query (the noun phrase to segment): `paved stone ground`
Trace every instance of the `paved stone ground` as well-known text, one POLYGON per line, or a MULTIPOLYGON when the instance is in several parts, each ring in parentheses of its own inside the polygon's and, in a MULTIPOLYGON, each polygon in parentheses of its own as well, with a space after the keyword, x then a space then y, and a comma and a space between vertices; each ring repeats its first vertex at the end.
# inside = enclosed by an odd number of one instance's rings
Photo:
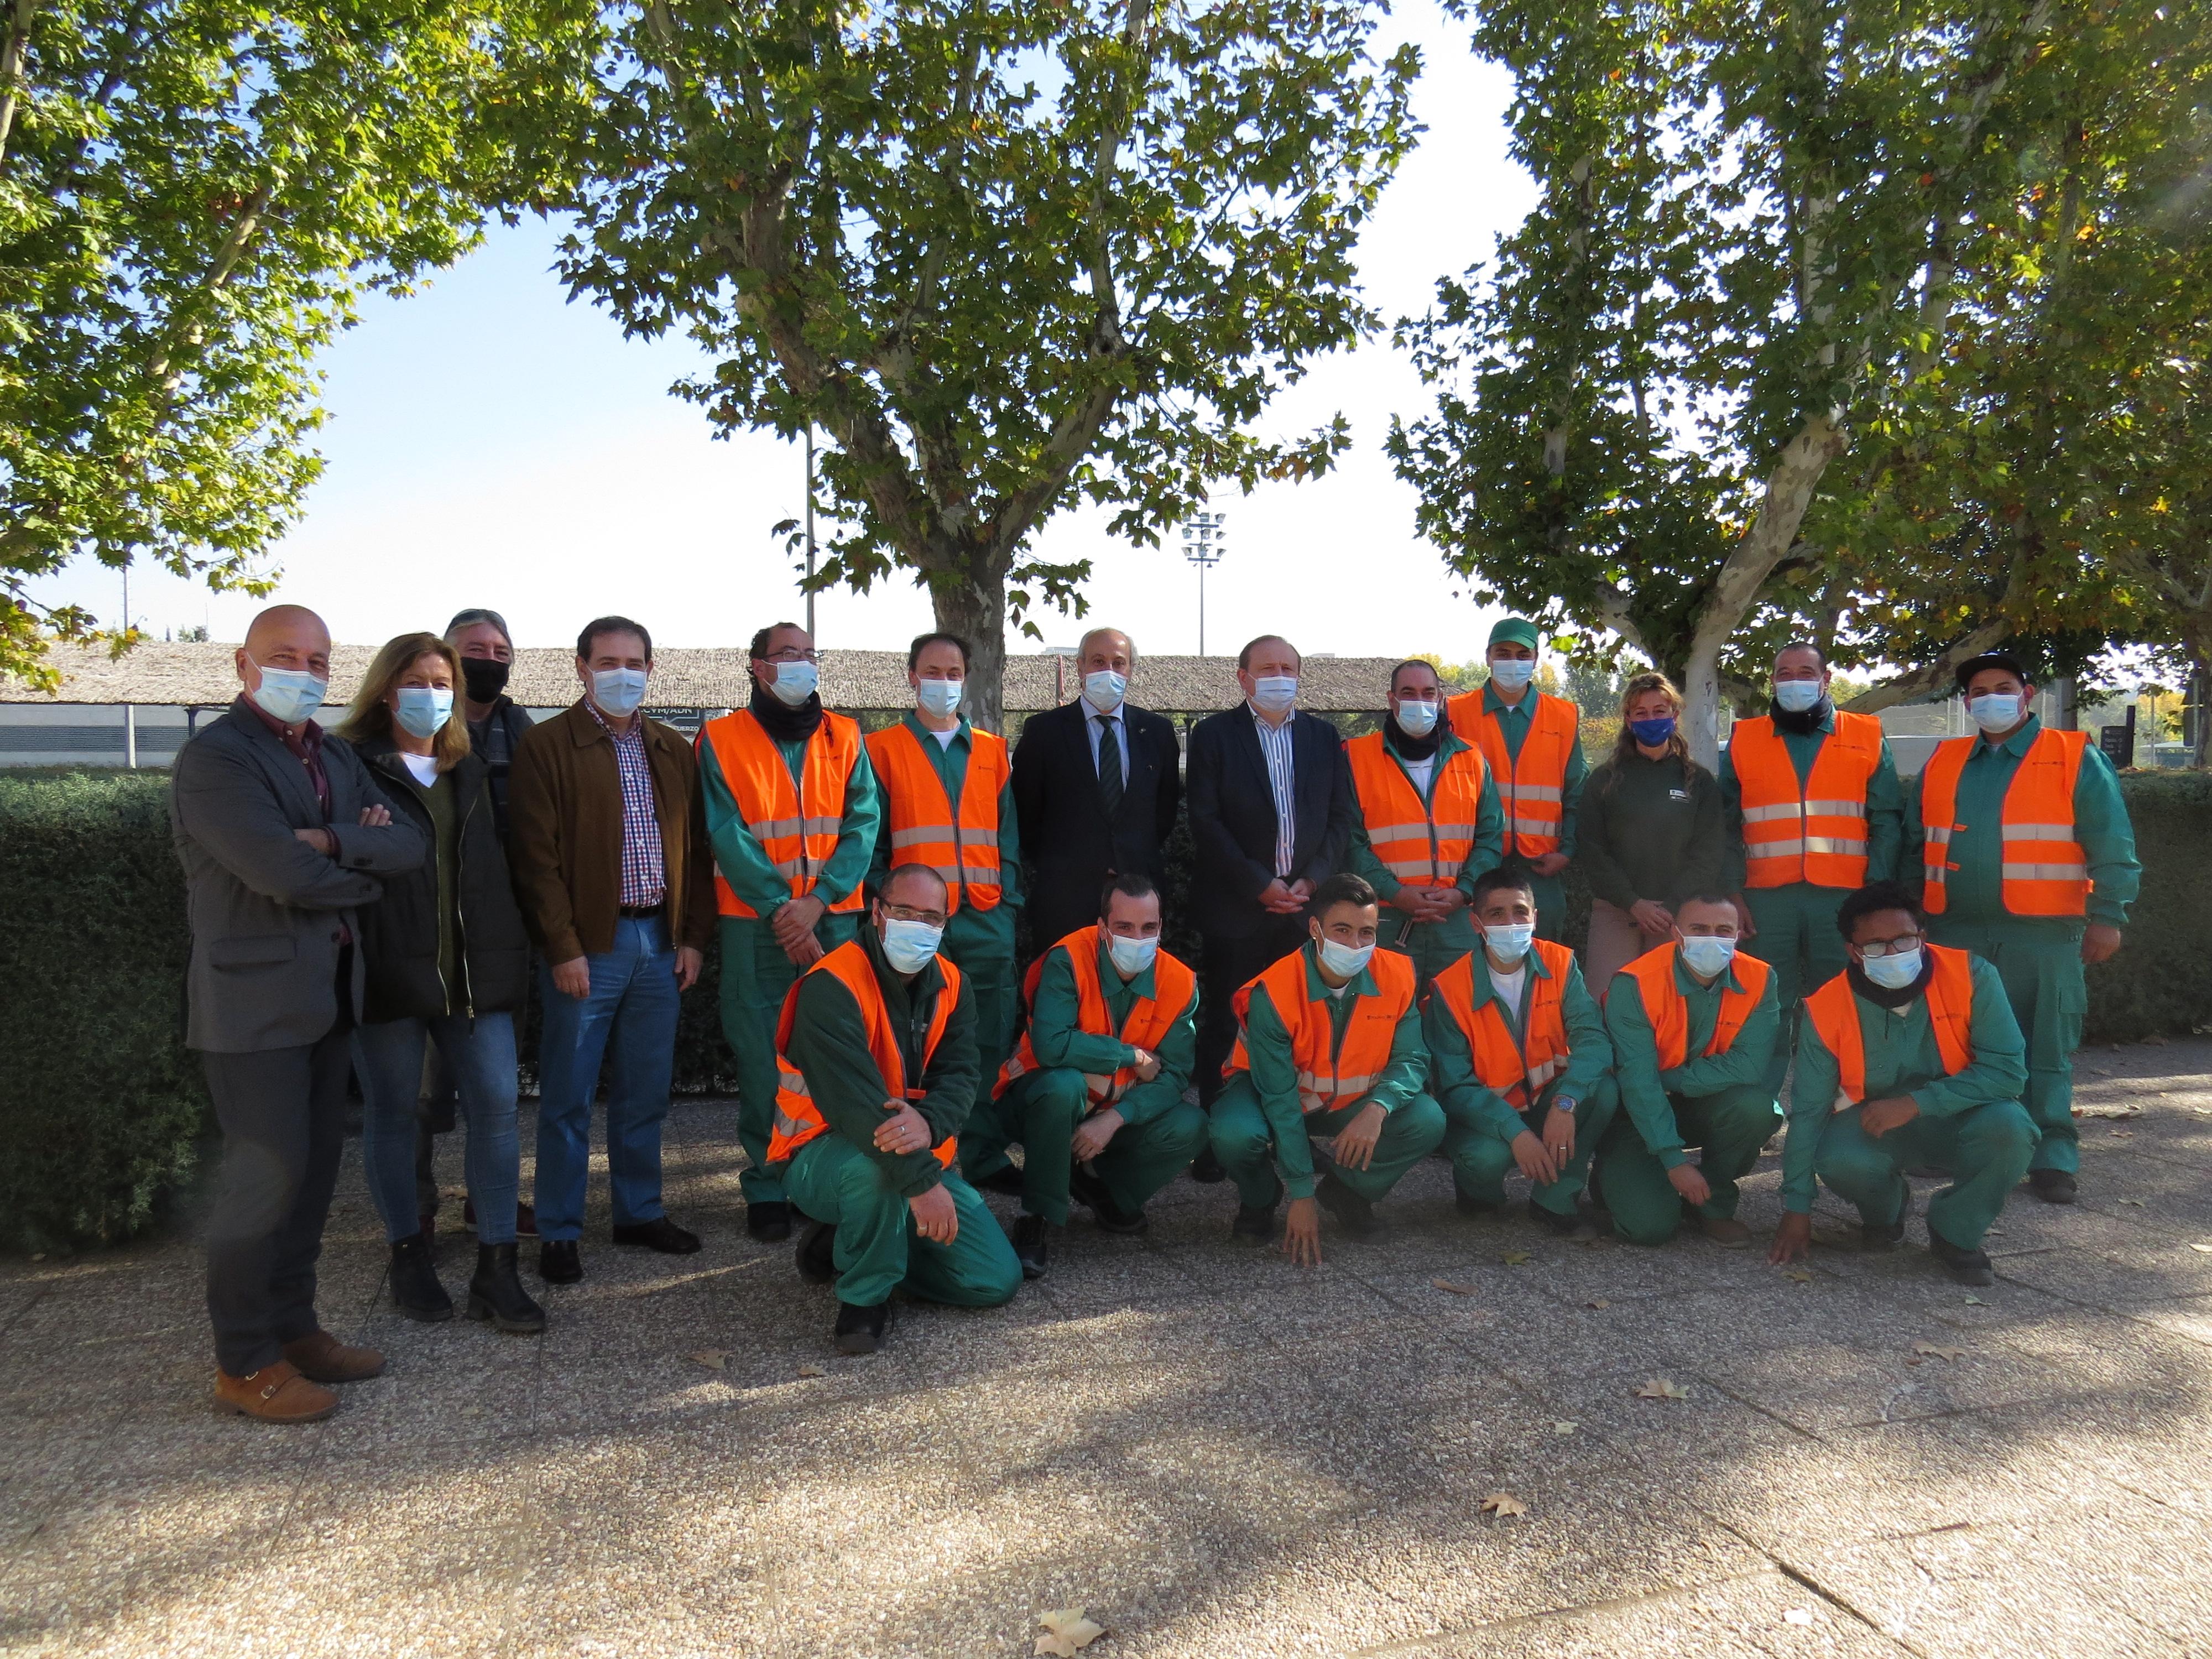
MULTIPOLYGON (((216 1415, 191 1240, 0 1269, 0 1650, 42 1655, 1008 1655, 1030 1653, 1039 1610, 1079 1604, 1109 1628, 1097 1659, 1291 1655, 2204 1655, 2212 1636, 2212 1042, 2084 1054, 2085 1201, 2064 1212, 2018 1196, 1992 1243, 2001 1281, 1976 1299, 1936 1274, 1922 1250, 1861 1257, 1848 1217, 1826 1199, 1808 1279, 1686 1238, 1660 1252, 1540 1238, 1526 1223, 1461 1220, 1441 1164, 1424 1164, 1391 1203, 1392 1233, 1364 1247, 1325 1233, 1326 1266, 1309 1272, 1227 1242, 1228 1189, 1176 1184, 1142 1241, 1108 1238, 1079 1219, 1049 1279, 990 1314, 906 1308, 885 1355, 841 1361, 829 1352, 830 1296, 743 1236, 732 1107, 686 1104, 669 1121, 671 1204, 708 1243, 681 1262, 586 1242, 587 1281, 547 1295, 554 1324, 542 1340, 404 1322, 379 1299, 382 1251, 351 1152, 325 1254, 326 1322, 392 1358, 325 1425, 284 1431, 216 1415), (1498 1490, 1526 1502, 1525 1519, 1479 1512, 1498 1490), (1635 1397, 1654 1376, 1686 1386, 1680 1401, 1635 1397), (1964 1351, 1912 1363, 1916 1341, 1964 1351)), ((1773 1155, 1751 1182, 1744 1214, 1764 1238, 1778 1209, 1773 1155)), ((468 1242, 441 1250, 449 1288, 465 1279, 468 1242)))

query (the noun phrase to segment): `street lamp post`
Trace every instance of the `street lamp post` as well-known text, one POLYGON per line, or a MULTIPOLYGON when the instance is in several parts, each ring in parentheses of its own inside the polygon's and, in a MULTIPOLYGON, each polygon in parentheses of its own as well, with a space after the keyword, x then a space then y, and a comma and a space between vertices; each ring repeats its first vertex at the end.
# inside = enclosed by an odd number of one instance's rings
POLYGON ((1226 550, 1225 514, 1200 512, 1182 525, 1184 557, 1199 568, 1199 655, 1205 655, 1205 579, 1207 569, 1218 562, 1226 550))
POLYGON ((814 523, 815 491, 814 441, 811 420, 805 430, 805 524, 806 586, 805 598, 806 630, 811 642, 816 642, 815 594, 812 584, 816 566, 817 546, 814 523))

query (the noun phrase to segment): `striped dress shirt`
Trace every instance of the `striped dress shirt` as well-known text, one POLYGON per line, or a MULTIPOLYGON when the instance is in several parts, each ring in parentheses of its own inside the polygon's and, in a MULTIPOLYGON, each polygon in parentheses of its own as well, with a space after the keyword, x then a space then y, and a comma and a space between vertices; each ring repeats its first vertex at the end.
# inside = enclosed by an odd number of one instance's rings
POLYGON ((1277 825, 1274 874, 1287 881, 1292 871, 1297 830, 1292 732, 1297 716, 1294 713, 1279 726, 1272 726, 1255 708, 1253 715, 1274 801, 1277 825))

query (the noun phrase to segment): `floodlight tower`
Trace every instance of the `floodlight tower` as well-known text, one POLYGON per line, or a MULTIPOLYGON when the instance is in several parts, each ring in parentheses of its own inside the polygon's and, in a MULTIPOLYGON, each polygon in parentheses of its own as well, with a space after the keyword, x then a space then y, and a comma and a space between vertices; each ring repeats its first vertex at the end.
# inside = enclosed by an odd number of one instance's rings
POLYGON ((1200 512, 1182 525, 1184 557, 1199 568, 1199 655, 1205 655, 1205 579, 1207 569, 1218 563, 1226 550, 1225 514, 1200 512))

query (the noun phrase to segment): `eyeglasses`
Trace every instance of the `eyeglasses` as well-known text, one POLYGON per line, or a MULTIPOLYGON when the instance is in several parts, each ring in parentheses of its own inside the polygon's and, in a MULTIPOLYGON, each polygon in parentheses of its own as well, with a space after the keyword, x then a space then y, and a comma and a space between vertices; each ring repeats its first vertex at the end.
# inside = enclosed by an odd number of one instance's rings
POLYGON ((946 925, 948 918, 944 911, 915 908, 909 906, 884 902, 882 908, 885 915, 891 919, 914 922, 941 929, 946 925))
POLYGON ((793 663, 802 662, 818 665, 818 653, 813 650, 793 647, 785 648, 769 653, 761 659, 775 663, 793 663))
POLYGON ((1876 960, 1886 956, 1907 954, 1921 946, 1924 935, 1916 932, 1885 940, 1874 940, 1859 944, 1857 947, 1863 957, 1876 960))

